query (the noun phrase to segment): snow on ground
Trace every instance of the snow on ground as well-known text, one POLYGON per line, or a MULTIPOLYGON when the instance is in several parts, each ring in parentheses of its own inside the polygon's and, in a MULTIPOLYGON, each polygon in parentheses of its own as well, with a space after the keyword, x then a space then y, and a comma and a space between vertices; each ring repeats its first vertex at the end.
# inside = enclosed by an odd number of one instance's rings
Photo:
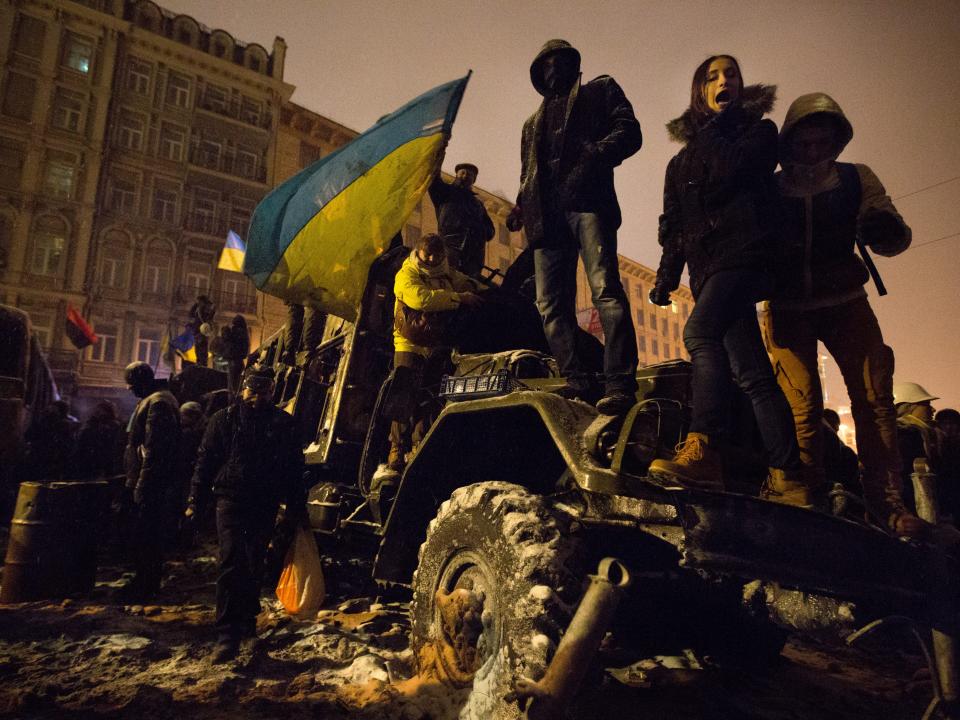
MULTIPOLYGON (((118 568, 101 568, 96 588, 89 598, 0 606, 0 718, 40 719, 123 718, 229 720, 372 718, 391 720, 451 720, 457 716, 465 694, 415 674, 408 638, 406 603, 332 594, 314 621, 297 621, 286 616, 279 604, 265 594, 256 643, 245 645, 236 663, 212 666, 209 657, 216 639, 212 629, 215 565, 209 545, 191 554, 187 562, 168 563, 168 577, 155 605, 124 605, 115 598, 124 577, 118 568)), ((863 649, 840 648, 793 639, 780 662, 761 671, 701 669, 696 662, 649 661, 605 676, 594 672, 592 685, 583 691, 570 712, 578 720, 615 717, 671 718, 755 718, 761 720, 852 720, 856 718, 919 718, 931 694, 916 650, 904 641, 871 644, 863 649)))

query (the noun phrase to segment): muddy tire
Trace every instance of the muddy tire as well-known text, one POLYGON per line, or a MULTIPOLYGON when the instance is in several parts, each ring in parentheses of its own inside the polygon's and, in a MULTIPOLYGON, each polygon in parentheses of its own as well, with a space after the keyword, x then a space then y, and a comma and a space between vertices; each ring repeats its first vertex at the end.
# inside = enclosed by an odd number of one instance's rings
POLYGON ((441 506, 420 549, 419 563, 413 579, 413 595, 410 608, 412 645, 421 674, 469 691, 461 718, 520 718, 520 707, 512 697, 515 680, 522 676, 540 680, 572 615, 581 594, 583 562, 578 541, 569 534, 571 518, 551 508, 546 500, 519 486, 500 482, 486 482, 459 488, 441 506))

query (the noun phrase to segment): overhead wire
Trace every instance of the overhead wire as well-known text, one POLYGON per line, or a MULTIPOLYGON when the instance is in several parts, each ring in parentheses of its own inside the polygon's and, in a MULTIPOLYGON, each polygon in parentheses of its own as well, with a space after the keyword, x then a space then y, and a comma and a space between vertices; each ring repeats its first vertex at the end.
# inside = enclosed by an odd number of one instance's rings
POLYGON ((919 189, 907 193, 892 199, 896 201, 913 196, 944 185, 960 180, 960 176, 956 176, 919 189))

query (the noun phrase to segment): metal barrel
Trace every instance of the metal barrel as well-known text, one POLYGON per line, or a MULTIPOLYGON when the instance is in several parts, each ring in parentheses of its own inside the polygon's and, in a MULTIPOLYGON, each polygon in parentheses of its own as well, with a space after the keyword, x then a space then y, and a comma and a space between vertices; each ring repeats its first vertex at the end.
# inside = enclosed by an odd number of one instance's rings
POLYGON ((23 482, 20 486, 11 526, 0 589, 0 603, 10 603, 87 594, 94 588, 98 540, 109 501, 109 483, 104 480, 85 481, 23 482))

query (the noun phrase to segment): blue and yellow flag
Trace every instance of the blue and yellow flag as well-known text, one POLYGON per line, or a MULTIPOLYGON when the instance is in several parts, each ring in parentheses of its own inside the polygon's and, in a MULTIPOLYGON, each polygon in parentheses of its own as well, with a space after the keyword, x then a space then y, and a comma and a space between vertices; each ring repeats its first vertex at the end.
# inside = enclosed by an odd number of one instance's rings
POLYGON ((236 272, 242 272, 246 247, 242 239, 233 230, 229 230, 224 248, 220 257, 218 265, 218 269, 236 272))
POLYGON ((423 196, 438 166, 470 74, 427 92, 381 120, 351 142, 318 161, 277 187, 259 203, 252 217, 243 269, 259 289, 289 302, 307 304, 351 321, 356 317, 370 265, 387 247, 423 196))

